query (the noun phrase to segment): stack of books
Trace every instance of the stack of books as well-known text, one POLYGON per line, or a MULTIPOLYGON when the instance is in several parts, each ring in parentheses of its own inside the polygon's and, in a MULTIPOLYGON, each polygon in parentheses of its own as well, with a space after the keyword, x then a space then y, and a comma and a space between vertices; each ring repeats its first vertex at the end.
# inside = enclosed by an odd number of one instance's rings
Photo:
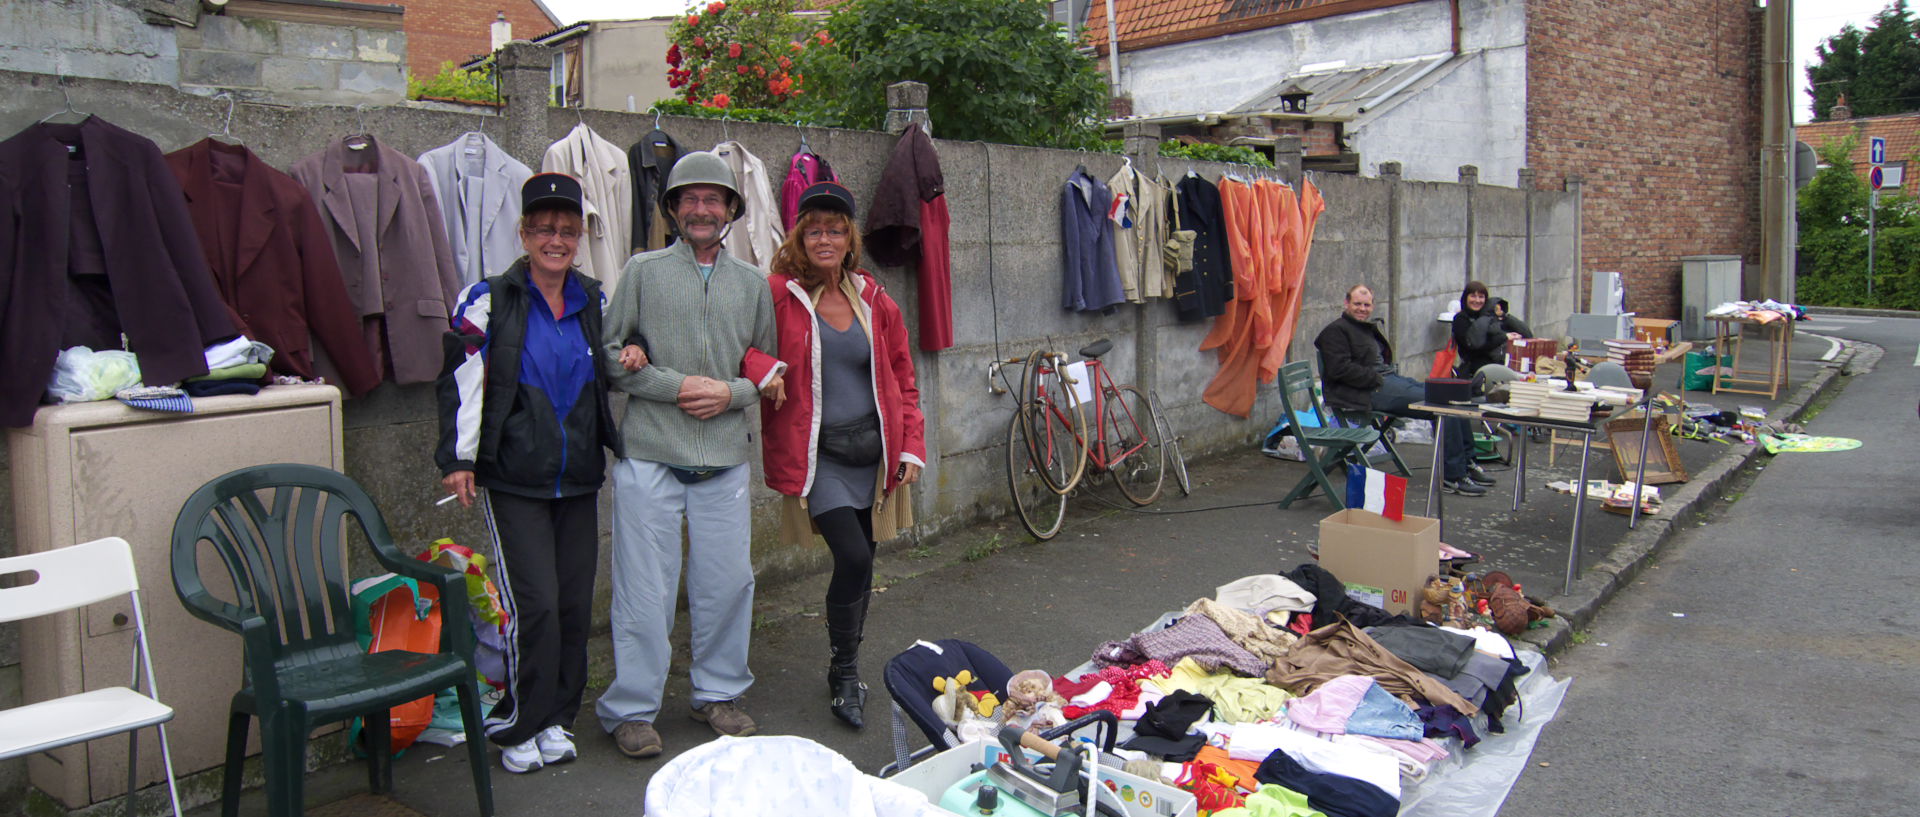
POLYGON ((1548 383, 1517 381, 1509 384, 1508 413, 1517 416, 1531 416, 1539 414, 1545 399, 1552 388, 1548 383))
POLYGON ((1593 392, 1571 392, 1560 390, 1550 390, 1546 394, 1538 415, 1543 419, 1580 423, 1590 423, 1593 409, 1599 397, 1593 392))
POLYGON ((1641 341, 1615 340, 1606 340, 1605 345, 1608 352, 1608 360, 1620 365, 1630 373, 1650 373, 1654 370, 1656 350, 1653 343, 1641 341))
POLYGON ((1524 374, 1536 371, 1538 359, 1551 358, 1558 354, 1559 349, 1557 340, 1542 338, 1527 338, 1511 341, 1508 346, 1507 366, 1524 374))

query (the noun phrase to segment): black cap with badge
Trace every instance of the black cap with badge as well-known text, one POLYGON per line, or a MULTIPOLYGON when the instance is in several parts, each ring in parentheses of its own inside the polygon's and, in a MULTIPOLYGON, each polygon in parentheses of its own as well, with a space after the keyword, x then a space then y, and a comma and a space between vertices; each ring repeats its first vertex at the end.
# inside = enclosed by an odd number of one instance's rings
POLYGON ((526 214, 541 210, 564 210, 579 214, 584 214, 582 186, 574 177, 561 173, 541 173, 531 177, 522 187, 522 213, 526 214))
POLYGON ((813 184, 804 190, 799 200, 798 210, 819 209, 840 212, 850 217, 855 214, 855 203, 852 195, 843 185, 829 180, 813 184))

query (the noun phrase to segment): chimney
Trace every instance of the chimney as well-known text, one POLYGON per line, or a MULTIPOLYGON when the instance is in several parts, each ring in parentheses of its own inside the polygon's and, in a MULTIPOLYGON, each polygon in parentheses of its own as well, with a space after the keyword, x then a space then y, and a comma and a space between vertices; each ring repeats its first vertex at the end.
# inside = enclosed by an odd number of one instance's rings
POLYGON ((497 51, 512 40, 512 25, 505 17, 503 11, 497 11, 496 18, 491 24, 491 51, 497 51))
POLYGON ((1830 109, 1829 118, 1832 120, 1843 120, 1851 118, 1851 109, 1847 104, 1846 98, 1844 94, 1839 96, 1834 106, 1830 109))

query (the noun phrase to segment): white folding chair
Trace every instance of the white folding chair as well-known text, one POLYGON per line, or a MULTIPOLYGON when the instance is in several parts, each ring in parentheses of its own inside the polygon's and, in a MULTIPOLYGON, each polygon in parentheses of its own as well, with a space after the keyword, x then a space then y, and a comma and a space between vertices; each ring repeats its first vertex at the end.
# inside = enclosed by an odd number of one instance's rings
POLYGON ((158 730, 168 789, 175 817, 181 812, 164 725, 174 717, 174 709, 157 701, 147 636, 139 600, 138 583, 130 545, 119 537, 109 537, 61 549, 0 559, 0 579, 13 574, 38 574, 30 583, 19 577, 6 582, 17 586, 0 586, 0 624, 79 608, 124 594, 131 596, 136 636, 130 687, 103 688, 0 711, 0 760, 37 753, 124 732, 129 735, 127 814, 134 814, 134 791, 138 779, 137 730, 153 725, 158 730), (143 671, 148 695, 138 692, 143 671))

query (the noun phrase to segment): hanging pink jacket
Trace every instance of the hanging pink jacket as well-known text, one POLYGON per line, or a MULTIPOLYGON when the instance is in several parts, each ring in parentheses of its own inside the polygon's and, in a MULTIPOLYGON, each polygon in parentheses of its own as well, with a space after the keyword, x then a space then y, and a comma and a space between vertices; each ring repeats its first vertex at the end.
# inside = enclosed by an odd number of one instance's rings
POLYGON ((791 157, 788 171, 782 186, 781 218, 784 231, 791 231, 797 219, 800 197, 809 186, 822 181, 839 181, 837 175, 824 159, 803 148, 791 157))

